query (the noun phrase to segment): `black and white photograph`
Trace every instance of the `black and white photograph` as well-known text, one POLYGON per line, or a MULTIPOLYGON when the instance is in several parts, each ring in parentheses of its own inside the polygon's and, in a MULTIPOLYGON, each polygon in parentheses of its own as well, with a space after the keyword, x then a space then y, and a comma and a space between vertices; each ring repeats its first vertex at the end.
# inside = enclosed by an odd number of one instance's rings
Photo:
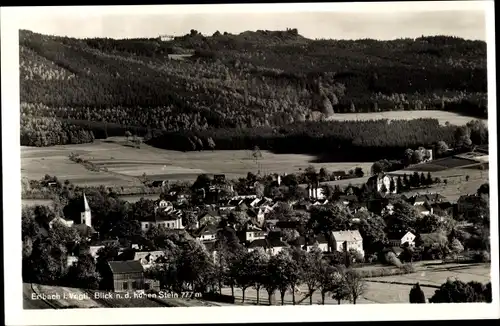
POLYGON ((6 286, 7 323, 28 325, 89 324, 88 318, 107 324, 150 323, 156 315, 162 323, 427 319, 499 318, 497 145, 494 14, 493 1, 211 5, 163 5, 2 8, 2 111, 4 235, 6 286))

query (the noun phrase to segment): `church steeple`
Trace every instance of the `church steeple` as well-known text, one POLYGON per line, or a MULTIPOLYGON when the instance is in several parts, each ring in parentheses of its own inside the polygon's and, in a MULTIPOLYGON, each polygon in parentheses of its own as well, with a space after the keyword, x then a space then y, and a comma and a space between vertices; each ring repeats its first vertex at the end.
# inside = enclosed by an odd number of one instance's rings
POLYGON ((90 208, 86 197, 85 193, 83 194, 84 206, 84 211, 87 212, 87 211, 90 212, 90 208))
POLYGON ((83 210, 81 213, 81 224, 84 224, 88 226, 88 227, 92 227, 91 214, 90 206, 89 205, 86 197, 84 192, 83 197, 84 205, 83 210))

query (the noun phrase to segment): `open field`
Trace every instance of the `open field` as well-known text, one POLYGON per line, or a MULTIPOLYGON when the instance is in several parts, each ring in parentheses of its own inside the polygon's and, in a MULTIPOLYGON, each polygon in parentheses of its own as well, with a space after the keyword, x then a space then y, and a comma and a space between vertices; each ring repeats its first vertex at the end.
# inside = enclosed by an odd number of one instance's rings
MULTIPOLYGON (((444 125, 448 122, 454 125, 464 125, 470 121, 476 119, 471 117, 460 115, 456 113, 437 110, 419 110, 417 111, 389 111, 373 113, 349 113, 335 114, 327 119, 330 120, 346 121, 351 120, 377 120, 381 119, 398 120, 409 120, 421 118, 431 118, 439 120, 440 124, 444 125)), ((487 119, 479 119, 482 121, 487 124, 487 119)))
MULTIPOLYGON (((439 177, 442 180, 447 179, 447 184, 442 183, 434 185, 428 188, 424 188, 405 193, 406 195, 410 195, 414 193, 418 193, 422 194, 427 193, 438 193, 444 196, 452 202, 456 202, 460 196, 468 194, 476 193, 478 188, 483 184, 489 181, 489 170, 484 170, 464 168, 454 168, 436 172, 430 172, 433 178, 439 177), (466 182, 466 176, 469 176, 469 180, 466 182)), ((406 173, 409 175, 415 171, 396 171, 406 173)))
MULTIPOLYGON (((411 274, 371 278, 367 279, 367 292, 360 298, 356 302, 360 304, 393 303, 409 303, 409 292, 412 286, 419 281, 427 299, 431 297, 437 288, 449 278, 457 278, 465 282, 474 281, 485 283, 490 282, 490 274, 491 272, 489 264, 475 264, 471 265, 461 264, 445 264, 424 262, 415 268, 419 271, 411 274)), ((304 285, 299 288, 303 294, 296 294, 296 302, 302 305, 309 305, 309 298, 306 298, 307 289, 304 285)), ((245 296, 245 302, 249 304, 256 304, 256 293, 255 289, 247 289, 245 296)), ((268 305, 266 290, 260 290, 260 304, 264 305, 268 305)), ((319 292, 313 293, 313 304, 321 304, 321 296, 319 292)), ((235 288, 235 295, 237 302, 241 301, 242 295, 241 290, 235 288)), ((325 304, 338 304, 328 294, 325 298, 325 304)), ((292 304, 292 296, 290 292, 285 295, 285 304, 292 304)), ((276 304, 280 304, 280 297, 278 292, 275 295, 276 304)), ((224 288, 222 294, 231 294, 230 288, 224 288)), ((342 304, 349 304, 345 300, 342 304)))
MULTIPOLYGON (((204 173, 212 174, 223 173, 229 178, 245 177, 249 171, 256 173, 257 167, 250 151, 239 150, 229 151, 178 152, 160 149, 143 144, 138 148, 127 146, 124 138, 115 137, 104 141, 98 140, 91 144, 75 145, 64 145, 41 148, 21 147, 22 176, 31 179, 40 179, 46 174, 55 175, 61 180, 68 180, 77 185, 103 185, 132 186, 140 184, 139 177, 145 173, 148 178, 154 180, 195 180, 198 175, 204 173), (93 172, 88 170, 82 165, 68 160, 71 152, 78 154, 84 159, 107 171, 93 172)), ((262 151, 262 157, 259 161, 262 173, 293 173, 312 165, 319 169, 325 166, 329 171, 340 170, 349 170, 359 166, 366 171, 371 167, 371 163, 309 163, 315 159, 313 155, 297 154, 276 154, 266 151, 262 151)))

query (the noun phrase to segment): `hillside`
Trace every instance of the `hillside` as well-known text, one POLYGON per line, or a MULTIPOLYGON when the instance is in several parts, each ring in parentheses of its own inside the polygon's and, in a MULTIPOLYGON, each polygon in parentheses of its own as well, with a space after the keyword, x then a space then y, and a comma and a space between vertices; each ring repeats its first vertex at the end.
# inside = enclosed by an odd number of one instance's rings
POLYGON ((394 110, 444 110, 482 118, 487 117, 486 42, 441 36, 389 41, 361 40, 311 40, 303 37, 294 29, 284 31, 267 31, 245 32, 238 35, 216 33, 208 38, 193 30, 186 35, 167 42, 156 39, 78 39, 42 35, 27 31, 20 31, 21 121, 21 144, 32 146, 87 142, 110 135, 121 135, 128 129, 143 135, 149 132, 262 127, 277 126, 349 112, 376 112, 394 110), (168 54, 194 53, 192 57, 184 60, 170 60, 168 54), (56 128, 49 127, 57 120, 56 128))

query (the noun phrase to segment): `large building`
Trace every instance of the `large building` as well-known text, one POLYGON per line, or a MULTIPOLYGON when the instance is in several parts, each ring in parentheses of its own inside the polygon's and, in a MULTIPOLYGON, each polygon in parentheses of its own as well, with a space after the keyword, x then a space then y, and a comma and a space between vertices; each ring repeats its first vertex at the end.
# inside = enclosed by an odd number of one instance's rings
POLYGON ((378 192, 383 194, 387 194, 392 193, 394 194, 398 192, 397 185, 397 177, 390 175, 381 173, 373 176, 369 178, 366 184, 369 189, 374 192, 378 192))
POLYGON ((364 256, 363 239, 361 235, 358 230, 346 230, 344 231, 340 231, 332 232, 332 238, 333 250, 343 252, 345 251, 356 250, 364 256))

